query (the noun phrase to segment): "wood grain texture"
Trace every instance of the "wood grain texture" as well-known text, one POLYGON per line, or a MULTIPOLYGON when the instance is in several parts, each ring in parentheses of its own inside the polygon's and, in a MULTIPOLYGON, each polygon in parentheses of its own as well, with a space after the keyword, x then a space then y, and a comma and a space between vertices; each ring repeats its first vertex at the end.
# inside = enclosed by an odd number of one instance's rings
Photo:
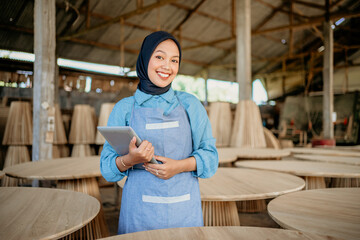
POLYGON ((76 179, 83 178, 96 177, 101 176, 100 167, 100 156, 90 156, 92 157, 66 158, 52 159, 34 162, 30 162, 4 168, 3 171, 8 175, 13 177, 30 179, 49 180, 57 180, 76 179))
POLYGON ((238 157, 237 156, 237 151, 232 148, 217 148, 219 160, 219 164, 227 163, 231 163, 236 161, 238 157))
POLYGON ((93 108, 89 105, 83 104, 77 104, 79 105, 75 105, 73 115, 72 115, 70 131, 69 138, 69 143, 74 144, 91 144, 95 143, 95 119, 94 112, 93 108))
MULTIPOLYGON (((112 110, 115 105, 115 103, 103 103, 100 108, 100 112, 99 116, 98 125, 96 126, 107 126, 107 122, 110 114, 112 110)), ((105 138, 101 135, 99 131, 96 131, 95 143, 99 145, 101 145, 105 143, 105 138)))
POLYGON ((55 111, 55 127, 54 136, 54 140, 53 144, 67 144, 68 141, 67 140, 64 125, 60 108, 58 104, 56 104, 54 105, 55 111))
POLYGON ((89 144, 74 144, 72 149, 71 156, 72 157, 86 157, 90 156, 95 155, 95 151, 91 147, 89 144))
POLYGON ((251 100, 240 100, 236 108, 233 130, 232 132, 230 146, 235 147, 246 147, 257 148, 266 147, 266 143, 263 128, 259 107, 251 100))
POLYGON ((32 145, 33 131, 32 117, 31 106, 29 102, 13 101, 10 106, 9 115, 7 119, 4 135, 2 142, 3 145, 32 145))
POLYGON ((330 163, 320 162, 316 162, 293 160, 282 160, 278 161, 274 160, 268 160, 264 161, 239 161, 235 163, 235 166, 240 167, 251 168, 256 169, 276 171, 281 172, 288 173, 300 176, 327 177, 346 178, 360 178, 360 166, 356 166, 341 164, 330 163))
POLYGON ((4 172, 0 170, 0 179, 1 179, 5 176, 5 172, 4 172))
POLYGON ((227 147, 230 145, 230 141, 232 128, 232 116, 230 104, 229 102, 213 102, 210 104, 209 113, 209 118, 212 128, 213 137, 216 139, 216 146, 219 147, 227 147))
POLYGON ((215 175, 208 179, 199 179, 200 189, 202 201, 233 201, 254 200, 271 198, 287 193, 300 190, 305 186, 305 182, 301 178, 295 177, 291 175, 274 172, 232 168, 219 168, 215 175))
POLYGON ((294 158, 302 160, 315 161, 323 162, 336 163, 347 164, 351 165, 355 165, 360 166, 360 157, 356 157, 336 156, 329 156, 310 154, 297 154, 299 155, 294 155, 294 158))
MULTIPOLYGON (((7 151, 5 160, 4 167, 5 168, 17 165, 19 164, 28 163, 31 161, 29 153, 28 148, 27 146, 9 146, 7 151)), ((22 183, 23 183, 23 181, 18 179, 5 176, 2 181, 2 186, 6 186, 8 187, 13 186, 17 186, 22 183)))
POLYGON ((265 127, 263 127, 265 140, 266 142, 266 147, 269 148, 277 149, 281 149, 280 143, 279 141, 271 131, 265 127))
POLYGON ((356 157, 360 157, 360 152, 352 151, 341 150, 337 150, 318 148, 288 148, 287 150, 291 151, 294 154, 312 154, 330 156, 339 156, 356 157))
POLYGON ((323 189, 303 191, 289 194, 281 196, 271 201, 268 205, 268 211, 270 216, 280 225, 285 228, 298 230, 304 232, 315 234, 327 235, 332 237, 350 240, 353 239, 359 239, 360 235, 360 188, 334 188, 332 189, 323 189))
POLYGON ((29 239, 56 239, 62 237, 79 229, 92 220, 98 213, 100 209, 100 205, 98 200, 88 195, 81 193, 56 189, 40 188, 21 188, 23 187, 9 188, 0 188, 0 239, 14 240, 29 239))
POLYGON ((285 149, 286 150, 281 149, 261 148, 257 148, 241 147, 235 148, 237 147, 233 147, 231 148, 218 148, 218 151, 222 151, 226 153, 226 155, 237 154, 235 155, 239 158, 256 159, 260 159, 279 158, 288 156, 292 153, 289 150, 285 149))
POLYGON ((180 228, 175 228, 156 230, 139 232, 135 233, 119 235, 106 238, 106 240, 132 240, 136 239, 159 240, 171 239, 175 240, 194 239, 199 240, 220 239, 233 240, 244 239, 261 240, 265 239, 280 240, 287 239, 300 240, 324 240, 329 238, 324 236, 308 233, 302 233, 297 231, 271 228, 249 227, 239 227, 234 226, 230 227, 202 227, 180 228))

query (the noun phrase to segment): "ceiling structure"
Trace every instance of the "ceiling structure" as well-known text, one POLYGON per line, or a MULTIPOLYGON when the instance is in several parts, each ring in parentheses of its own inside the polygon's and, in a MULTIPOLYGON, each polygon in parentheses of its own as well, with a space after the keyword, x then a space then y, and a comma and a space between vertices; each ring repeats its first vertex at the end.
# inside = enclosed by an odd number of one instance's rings
MULTIPOLYGON (((206 74, 208 78, 231 81, 236 81, 236 18, 235 5, 238 0, 60 0, 56 0, 56 11, 57 56, 63 58, 128 67, 134 69, 137 57, 143 38, 153 31, 162 30, 170 32, 178 38, 182 46, 183 56, 180 73, 185 75, 200 76, 206 74)), ((321 76, 322 66, 322 24, 325 19, 325 0, 251 0, 251 25, 252 31, 251 48, 253 77, 261 77, 272 99, 292 92, 315 90, 322 84, 321 76)), ((334 28, 334 62, 340 67, 358 65, 360 42, 360 0, 329 0, 330 20, 335 21, 345 17, 344 22, 334 28)), ((0 49, 4 49, 33 52, 33 29, 34 1, 30 0, 4 0, 0 9, 0 49)))

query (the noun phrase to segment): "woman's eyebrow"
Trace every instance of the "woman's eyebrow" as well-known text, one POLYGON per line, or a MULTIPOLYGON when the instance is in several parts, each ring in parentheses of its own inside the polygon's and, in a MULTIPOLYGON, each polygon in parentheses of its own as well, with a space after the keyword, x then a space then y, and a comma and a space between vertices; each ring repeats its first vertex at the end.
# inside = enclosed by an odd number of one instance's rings
MULTIPOLYGON (((166 52, 161 50, 156 50, 155 53, 158 52, 162 52, 160 53, 166 54, 166 52)), ((174 57, 178 57, 179 59, 179 56, 175 55, 177 56, 172 56, 174 57)))

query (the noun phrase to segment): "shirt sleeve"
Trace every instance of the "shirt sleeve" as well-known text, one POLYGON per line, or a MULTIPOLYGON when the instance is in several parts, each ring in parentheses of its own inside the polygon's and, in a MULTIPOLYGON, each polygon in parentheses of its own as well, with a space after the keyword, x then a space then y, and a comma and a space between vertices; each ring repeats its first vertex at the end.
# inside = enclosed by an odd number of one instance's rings
POLYGON ((194 156, 196 160, 197 170, 193 172, 193 176, 203 178, 209 178, 214 175, 217 170, 219 162, 217 150, 215 144, 216 141, 214 137, 213 139, 211 125, 205 109, 201 103, 197 98, 192 95, 185 93, 181 93, 178 95, 181 102, 184 106, 187 112, 189 119, 191 128, 193 143, 193 149, 192 156, 194 156))
MULTIPOLYGON (((106 140, 101 153, 100 160, 100 170, 103 176, 107 181, 111 182, 115 182, 120 181, 123 177, 128 175, 128 171, 120 172, 116 164, 115 159, 119 156, 109 143, 106 140)), ((131 101, 131 98, 127 98, 118 102, 114 107, 109 117, 108 121, 107 126, 128 126, 131 113, 133 105, 133 101, 131 101)))

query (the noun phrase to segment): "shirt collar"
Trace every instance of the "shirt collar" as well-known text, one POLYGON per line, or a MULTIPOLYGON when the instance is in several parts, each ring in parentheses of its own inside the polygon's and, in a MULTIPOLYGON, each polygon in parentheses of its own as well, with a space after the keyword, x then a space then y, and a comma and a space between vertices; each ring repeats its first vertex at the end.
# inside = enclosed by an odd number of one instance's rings
POLYGON ((171 87, 168 91, 160 95, 154 95, 148 94, 143 92, 138 89, 136 91, 134 95, 136 103, 140 105, 144 103, 146 101, 155 96, 159 96, 169 103, 170 103, 173 98, 175 94, 173 89, 171 87))

